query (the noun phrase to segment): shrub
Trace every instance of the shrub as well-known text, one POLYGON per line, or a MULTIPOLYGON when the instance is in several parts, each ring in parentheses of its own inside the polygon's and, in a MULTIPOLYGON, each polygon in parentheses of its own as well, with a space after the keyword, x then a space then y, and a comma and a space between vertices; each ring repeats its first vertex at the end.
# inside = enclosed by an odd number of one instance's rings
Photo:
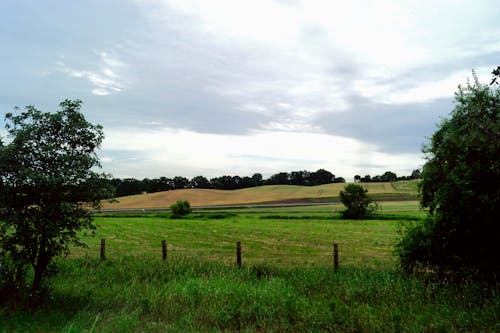
POLYGON ((361 186, 356 184, 349 184, 340 193, 340 197, 342 202, 347 209, 341 212, 343 218, 348 219, 359 219, 363 218, 367 216, 375 210, 377 206, 373 200, 369 198, 367 194, 368 190, 361 186))
POLYGON ((171 216, 175 218, 177 217, 186 215, 192 212, 191 206, 190 205, 188 201, 184 200, 180 200, 170 206, 171 211, 173 215, 171 216))

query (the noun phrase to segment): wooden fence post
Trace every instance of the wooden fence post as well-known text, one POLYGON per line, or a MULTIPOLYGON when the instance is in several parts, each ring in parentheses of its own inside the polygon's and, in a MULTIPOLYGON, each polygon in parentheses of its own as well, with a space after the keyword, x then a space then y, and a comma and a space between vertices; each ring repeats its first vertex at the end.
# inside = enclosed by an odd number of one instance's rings
POLYGON ((335 242, 333 245, 333 260, 334 268, 335 272, 337 272, 339 264, 338 259, 338 243, 335 242))
POLYGON ((162 240, 162 253, 163 261, 166 261, 167 257, 167 245, 166 240, 162 240))
POLYGON ((238 240, 236 244, 237 256, 237 265, 240 269, 242 264, 241 255, 241 242, 239 241, 238 240))
POLYGON ((105 252, 105 239, 101 239, 100 254, 101 260, 105 260, 106 259, 105 252))

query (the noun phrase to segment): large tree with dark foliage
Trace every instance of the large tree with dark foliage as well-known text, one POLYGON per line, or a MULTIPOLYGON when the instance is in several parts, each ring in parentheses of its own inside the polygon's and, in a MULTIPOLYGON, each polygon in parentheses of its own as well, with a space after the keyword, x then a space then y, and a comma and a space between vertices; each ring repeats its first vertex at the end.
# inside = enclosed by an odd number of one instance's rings
POLYGON ((44 113, 31 106, 26 107, 24 112, 6 113, 5 120, 9 140, 5 143, 0 142, 0 256, 2 275, 1 288, 25 286, 25 274, 30 265, 33 270, 32 290, 37 292, 48 274, 51 262, 55 256, 68 253, 70 246, 80 246, 84 245, 80 239, 81 231, 94 230, 92 215, 87 208, 99 208, 101 199, 107 197, 110 192, 108 186, 109 182, 104 181, 105 175, 96 173, 93 168, 99 167, 99 160, 95 152, 99 148, 103 138, 102 127, 88 122, 80 111, 81 101, 66 100, 60 104, 60 110, 55 113, 44 113))
POLYGON ((456 105, 451 114, 451 118, 443 121, 424 150, 427 155, 427 161, 424 166, 421 175, 422 206, 429 209, 429 215, 426 221, 407 230, 398 248, 402 266, 407 270, 421 267, 428 268, 441 273, 453 273, 456 277, 465 272, 473 272, 485 277, 496 277, 500 272, 499 248, 500 240, 500 91, 497 85, 490 86, 481 84, 473 72, 473 82, 468 82, 465 87, 459 86, 456 96, 456 105))
POLYGON ((267 185, 289 185, 290 183, 290 175, 286 172, 280 172, 278 173, 273 175, 264 183, 267 185))
POLYGON ((309 177, 309 181, 308 184, 313 186, 318 185, 333 183, 335 180, 335 175, 334 175, 330 172, 324 169, 320 169, 315 172, 312 172, 309 177))
POLYGON ((132 195, 139 194, 147 190, 143 189, 145 183, 146 183, 144 179, 142 182, 136 179, 132 178, 126 178, 124 179, 119 181, 116 186, 115 193, 117 197, 132 195))
POLYGON ((210 182, 209 181, 206 177, 202 176, 194 176, 189 182, 188 186, 191 188, 202 188, 206 189, 211 188, 210 182))

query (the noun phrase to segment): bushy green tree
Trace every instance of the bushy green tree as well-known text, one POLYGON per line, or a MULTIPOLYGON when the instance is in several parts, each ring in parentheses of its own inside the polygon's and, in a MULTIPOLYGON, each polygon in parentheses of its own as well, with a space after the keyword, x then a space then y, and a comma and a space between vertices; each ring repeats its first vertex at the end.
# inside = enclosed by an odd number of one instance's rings
POLYGON ((407 230, 398 247, 402 267, 409 270, 419 267, 430 268, 441 273, 447 272, 460 273, 471 271, 489 276, 498 276, 500 265, 499 255, 500 233, 500 93, 499 87, 480 84, 474 73, 474 80, 464 87, 460 86, 455 96, 456 104, 450 118, 443 121, 423 151, 428 155, 421 176, 421 205, 429 210, 429 216, 425 222, 418 224, 407 230))
POLYGON ((18 286, 24 284, 25 272, 31 266, 33 270, 32 290, 37 292, 50 271, 52 260, 55 256, 68 253, 70 246, 84 246, 80 239, 81 231, 95 229, 89 208, 99 208, 101 199, 108 196, 110 191, 104 175, 94 172, 94 168, 99 167, 99 161, 95 151, 100 145, 103 139, 102 127, 87 122, 80 111, 81 101, 66 100, 60 104, 60 110, 55 113, 44 113, 31 106, 26 107, 24 112, 6 113, 5 120, 9 143, 4 144, 0 142, 0 260, 6 269, 2 273, 4 282, 9 281, 18 286))
POLYGON ((170 208, 174 218, 177 217, 186 215, 192 212, 192 209, 189 202, 185 200, 180 200, 170 206, 170 208))
POLYGON ((348 219, 360 219, 365 217, 376 209, 376 205, 372 199, 367 195, 368 190, 363 187, 363 186, 355 184, 348 184, 340 193, 340 198, 342 202, 346 208, 342 213, 343 218, 348 219))

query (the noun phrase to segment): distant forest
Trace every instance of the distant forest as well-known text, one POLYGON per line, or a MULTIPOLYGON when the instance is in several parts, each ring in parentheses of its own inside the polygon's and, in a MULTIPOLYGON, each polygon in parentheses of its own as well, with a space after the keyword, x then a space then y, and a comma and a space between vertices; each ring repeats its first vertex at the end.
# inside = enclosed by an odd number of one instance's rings
MULTIPOLYGON (((194 177, 190 180, 184 177, 178 176, 171 178, 163 177, 151 179, 147 178, 140 180, 129 178, 122 179, 116 178, 109 180, 111 184, 115 189, 115 195, 118 197, 146 193, 151 193, 179 189, 194 188, 232 190, 254 187, 264 185, 292 185, 311 186, 334 183, 345 183, 344 177, 337 177, 330 172, 324 169, 320 169, 314 172, 304 171, 280 172, 271 176, 267 179, 263 179, 262 174, 256 173, 250 177, 230 176, 227 175, 210 179, 210 180, 203 176, 198 176, 194 177)), ((389 182, 399 180, 407 180, 420 178, 420 170, 414 170, 410 176, 406 176, 398 177, 394 172, 388 171, 381 175, 372 176, 368 175, 362 177, 356 174, 354 177, 355 182, 389 182)))

